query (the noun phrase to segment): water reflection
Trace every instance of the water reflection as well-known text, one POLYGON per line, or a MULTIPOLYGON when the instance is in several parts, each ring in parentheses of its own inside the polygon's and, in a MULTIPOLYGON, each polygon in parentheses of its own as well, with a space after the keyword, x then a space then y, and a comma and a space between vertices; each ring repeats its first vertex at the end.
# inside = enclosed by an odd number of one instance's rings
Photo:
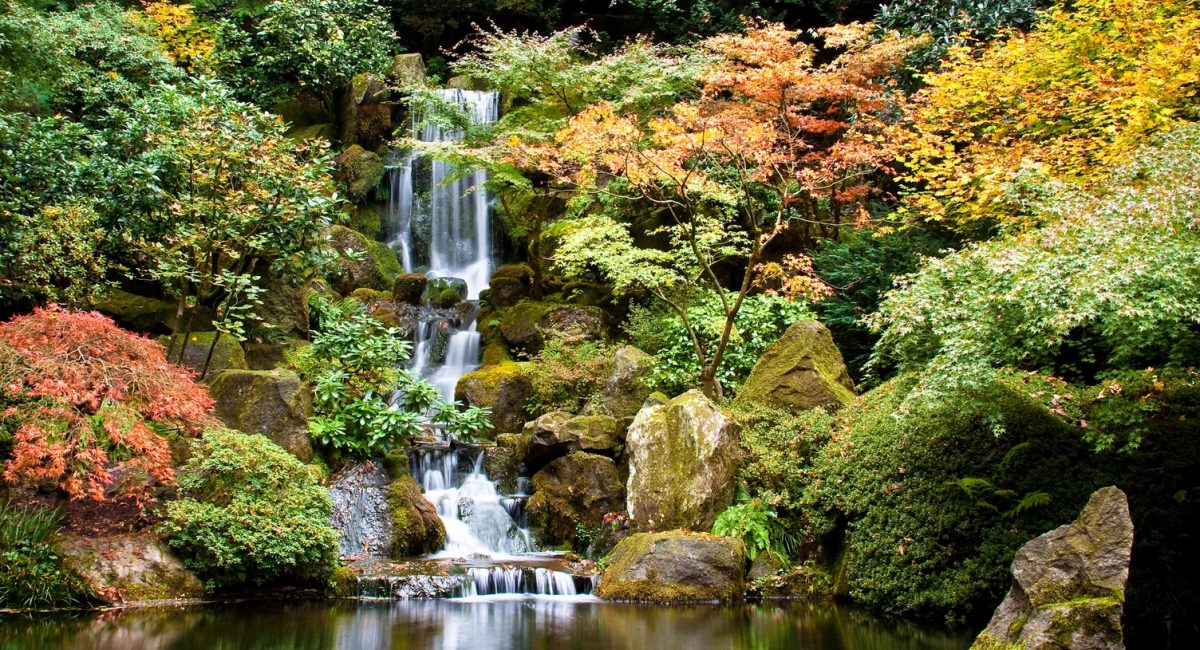
POLYGON ((233 650, 359 650, 458 649, 481 650, 525 648, 536 650, 589 649, 704 648, 739 650, 786 648, 809 650, 960 650, 970 645, 970 634, 881 620, 828 603, 710 607, 660 607, 588 601, 584 599, 510 597, 489 599, 382 602, 293 602, 225 604, 202 607, 129 610, 74 618, 11 618, 0 620, 0 649, 31 648, 93 650, 233 650))

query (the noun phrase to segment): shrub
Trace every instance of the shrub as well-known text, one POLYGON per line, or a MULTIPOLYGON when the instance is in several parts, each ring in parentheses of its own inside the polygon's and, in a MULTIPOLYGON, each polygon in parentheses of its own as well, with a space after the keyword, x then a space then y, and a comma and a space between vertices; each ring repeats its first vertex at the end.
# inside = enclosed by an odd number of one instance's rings
POLYGON ((815 536, 844 529, 845 574, 852 598, 868 606, 899 614, 968 614, 993 608, 1009 582, 1008 568, 1016 551, 1032 537, 1074 519, 1099 480, 1092 454, 1073 429, 1007 379, 973 391, 962 391, 917 415, 904 413, 901 407, 916 381, 904 375, 877 388, 839 413, 832 438, 816 459, 807 495, 810 531, 815 536))
POLYGON ((606 343, 587 340, 576 342, 553 336, 528 366, 532 389, 525 407, 529 413, 535 415, 556 410, 579 413, 589 406, 596 407, 600 404, 599 395, 614 368, 614 348, 606 343))
POLYGON ((180 554, 186 564, 215 588, 249 583, 263 584, 282 579, 322 581, 338 562, 338 536, 329 523, 333 505, 326 489, 319 484, 320 471, 304 464, 264 436, 228 430, 207 431, 178 476, 182 499, 170 502, 159 531, 180 554))
POLYGON ((108 489, 141 499, 145 495, 148 482, 168 483, 173 480, 168 443, 163 434, 169 429, 186 434, 197 433, 213 404, 205 389, 192 380, 189 372, 166 362, 162 349, 152 340, 120 330, 111 320, 94 312, 74 312, 52 307, 0 324, 0 402, 7 404, 3 417, 15 420, 12 455, 5 465, 4 480, 16 484, 57 487, 74 499, 104 500, 108 489), (124 477, 122 485, 111 485, 116 476, 124 477))
MULTIPOLYGON (((646 380, 650 387, 677 395, 700 384, 701 368, 685 327, 680 317, 660 307, 634 307, 625 328, 635 345, 657 357, 655 367, 646 380)), ((768 295, 755 294, 747 297, 737 315, 734 332, 726 349, 717 376, 727 393, 734 391, 749 374, 765 347, 779 338, 791 323, 813 317, 806 304, 768 295)), ((705 346, 714 347, 718 341, 725 319, 720 302, 715 295, 703 294, 688 307, 689 318, 705 346)))
POLYGON ((712 533, 742 541, 748 557, 753 561, 759 552, 767 552, 781 559, 786 559, 799 549, 794 537, 787 532, 775 511, 768 508, 758 499, 749 499, 744 496, 739 503, 731 505, 718 516, 713 525, 712 533))
POLYGON ((83 604, 93 597, 86 582, 78 575, 64 567, 55 543, 62 517, 61 511, 54 509, 35 510, 19 507, 9 502, 0 505, 0 608, 43 609, 83 604))

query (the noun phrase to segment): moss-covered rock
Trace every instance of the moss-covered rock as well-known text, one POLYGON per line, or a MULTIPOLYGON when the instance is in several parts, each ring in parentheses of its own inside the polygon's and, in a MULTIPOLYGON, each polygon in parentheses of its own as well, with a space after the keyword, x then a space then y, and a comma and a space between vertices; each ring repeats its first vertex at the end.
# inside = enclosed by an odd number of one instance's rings
POLYGON ((514 361, 511 353, 507 345, 500 341, 491 341, 483 348, 481 363, 482 366, 489 366, 514 361))
POLYGON ((355 113, 355 120, 353 137, 355 142, 370 149, 377 149, 386 144, 393 134, 394 128, 392 118, 393 106, 389 104, 376 103, 357 106, 355 113))
POLYGON ((506 308, 514 305, 528 296, 528 289, 517 279, 505 277, 492 278, 489 288, 488 299, 489 304, 496 308, 506 308))
POLYGON ((427 85, 425 66, 421 53, 402 53, 394 56, 391 64, 384 74, 390 86, 397 88, 406 88, 423 87, 427 85))
POLYGON ((60 545, 67 567, 83 576, 96 594, 113 604, 200 598, 204 595, 203 585, 169 549, 167 545, 149 532, 96 537, 67 536, 60 545))
POLYGON ((250 343, 245 345, 245 352, 248 366, 250 370, 272 370, 285 365, 289 350, 311 344, 307 341, 301 340, 289 340, 278 343, 250 343))
POLYGON ((661 405, 650 405, 640 410, 629 429, 626 440, 626 452, 629 458, 628 509, 630 518, 639 530, 668 530, 677 528, 705 531, 710 529, 716 518, 733 501, 735 477, 740 458, 737 423, 698 390, 692 390, 661 405))
POLYGON ((609 556, 596 593, 603 599, 660 603, 705 602, 728 602, 740 597, 744 590, 745 560, 744 548, 740 541, 708 534, 672 531, 659 533, 638 533, 621 540, 609 556))
POLYGON ((308 140, 319 139, 323 140, 327 142, 331 142, 335 139, 336 133, 335 129, 332 123, 322 123, 306 126, 295 126, 286 131, 285 137, 297 142, 303 142, 308 140))
POLYGON ((329 279, 332 287, 342 294, 348 295, 358 288, 368 288, 380 290, 390 290, 394 277, 402 273, 402 267, 394 252, 384 244, 371 239, 356 231, 336 224, 328 230, 329 244, 338 255, 329 279))
POLYGON ((643 383, 642 378, 648 376, 654 363, 654 357, 633 346, 621 346, 614 353, 613 370, 601 392, 600 401, 607 413, 619 419, 632 418, 637 414, 652 391, 643 383))
POLYGON ((495 433, 513 433, 521 431, 525 416, 525 404, 530 394, 532 383, 527 373, 527 363, 509 362, 481 368, 463 376, 456 386, 455 397, 469 406, 488 407, 492 409, 491 420, 495 433))
POLYGON ((620 423, 614 418, 607 416, 575 416, 559 410, 541 416, 535 420, 526 423, 523 430, 527 438, 525 464, 528 471, 536 472, 555 459, 577 451, 582 451, 599 454, 614 458, 618 456, 623 447, 620 423))
POLYGON ((310 313, 308 299, 315 289, 312 282, 304 282, 293 279, 276 277, 273 273, 262 279, 261 303, 254 310, 261 320, 261 324, 255 325, 254 335, 265 340, 273 340, 283 337, 308 337, 310 313))
POLYGON ((312 394, 297 374, 289 370, 277 369, 267 371, 243 370, 226 370, 216 375, 211 384, 210 390, 216 402, 213 412, 228 426, 246 433, 257 433, 265 436, 304 462, 312 460, 312 448, 308 430, 308 419, 312 413, 312 394))
POLYGON ((314 97, 306 96, 292 98, 276 105, 271 108, 271 112, 277 115, 291 127, 302 127, 328 123, 334 118, 325 108, 322 102, 314 97))
POLYGON ((338 154, 335 160, 336 166, 336 176, 346 191, 348 198, 355 202, 361 202, 376 193, 380 186, 385 172, 383 160, 376 154, 354 143, 338 154))
POLYGON ((458 278, 440 278, 436 277, 428 279, 422 294, 422 299, 439 308, 450 308, 466 298, 468 290, 466 282, 458 278))
POLYGON ((428 284, 428 279, 425 274, 417 273, 402 273, 395 278, 392 287, 392 298, 400 303, 412 305, 419 305, 428 284))
POLYGON ((768 345, 741 388, 736 399, 740 403, 759 403, 795 412, 818 407, 835 410, 854 401, 854 386, 840 352, 834 343, 828 329, 818 321, 806 320, 792 324, 780 339, 768 345))
POLYGON ((1076 521, 1035 538, 1019 551, 1012 565, 1013 585, 974 648, 986 648, 1013 644, 1027 648, 1114 650, 1124 648, 1121 618, 1134 534, 1126 495, 1115 487, 1106 487, 1094 493, 1076 521))
POLYGON ((331 573, 329 590, 334 598, 355 598, 358 594, 358 574, 349 566, 342 565, 335 567, 331 573))
POLYGON ((596 307, 556 304, 523 300, 504 311, 499 326, 499 331, 512 347, 533 355, 541 350, 547 337, 556 336, 575 339, 604 340, 608 339, 607 319, 604 311, 596 307))
POLYGON ((624 490, 615 464, 611 458, 588 453, 577 452, 554 460, 532 477, 533 495, 529 500, 526 511, 529 523, 541 543, 553 546, 568 544, 578 549, 580 529, 595 531, 602 527, 604 514, 624 512, 624 490))
POLYGON ((347 226, 365 235, 369 238, 376 240, 383 238, 384 234, 384 211, 387 206, 374 202, 364 204, 352 205, 348 208, 349 218, 347 226))
POLYGON ((371 305, 378 302, 386 302, 391 300, 392 296, 390 292, 369 288, 363 287, 356 289, 350 293, 350 297, 367 306, 371 305))
POLYGON ((517 480, 522 474, 523 460, 526 454, 528 437, 522 434, 508 433, 503 433, 496 436, 495 445, 484 450, 484 468, 488 476, 496 485, 499 492, 503 494, 515 494, 517 490, 517 480))
POLYGON ((203 372, 206 379, 210 379, 223 370, 238 369, 248 369, 248 365, 242 345, 231 336, 225 334, 219 335, 215 332, 192 332, 185 340, 182 335, 177 337, 167 336, 158 337, 158 341, 169 354, 168 360, 178 362, 182 350, 182 364, 198 373, 203 372), (207 372, 204 371, 207 363, 207 372), (216 345, 212 347, 215 339, 216 345))
POLYGON ((388 485, 388 507, 391 520, 391 541, 389 549, 391 557, 397 558, 427 554, 441 549, 445 542, 446 531, 434 505, 425 498, 413 478, 407 474, 401 474, 388 485))
MULTIPOLYGON (((135 294, 116 288, 107 288, 100 299, 92 305, 93 309, 113 318, 116 322, 131 329, 144 332, 165 333, 172 331, 177 322, 176 315, 177 305, 171 302, 135 294)), ((208 331, 212 329, 212 311, 205 308, 198 308, 192 317, 190 325, 192 331, 208 331)))

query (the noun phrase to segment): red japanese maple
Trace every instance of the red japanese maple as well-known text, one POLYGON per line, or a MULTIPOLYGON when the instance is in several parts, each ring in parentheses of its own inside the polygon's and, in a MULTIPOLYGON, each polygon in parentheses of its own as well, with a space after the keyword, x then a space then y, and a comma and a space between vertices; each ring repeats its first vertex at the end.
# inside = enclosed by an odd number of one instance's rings
POLYGON ((76 312, 50 306, 0 324, 0 401, 6 405, 3 416, 16 423, 12 456, 5 464, 2 478, 9 483, 37 486, 54 485, 73 499, 88 498, 102 502, 109 493, 142 499, 151 483, 170 483, 173 479, 168 442, 161 433, 171 429, 190 436, 199 432, 212 406, 212 398, 192 379, 191 372, 168 363, 160 346, 150 339, 120 329, 113 321, 95 312, 76 312))

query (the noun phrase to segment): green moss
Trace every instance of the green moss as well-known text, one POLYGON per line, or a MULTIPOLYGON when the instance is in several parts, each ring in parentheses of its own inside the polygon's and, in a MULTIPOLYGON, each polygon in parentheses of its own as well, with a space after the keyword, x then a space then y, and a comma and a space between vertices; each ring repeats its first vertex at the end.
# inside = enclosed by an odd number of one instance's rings
POLYGON ((384 236, 381 205, 372 203, 365 205, 355 205, 350 207, 348 226, 372 239, 380 239, 384 236))
POLYGON ((348 147, 337 156, 336 161, 338 178, 350 199, 355 202, 360 202, 377 191, 383 178, 385 170, 382 159, 376 154, 366 150, 360 146, 355 144, 348 147))
POLYGON ((482 355, 482 366, 490 366, 514 361, 512 355, 507 346, 503 342, 497 341, 492 341, 485 346, 482 355))
MULTIPOLYGON (((232 369, 237 370, 249 368, 244 351, 238 341, 227 334, 223 334, 218 337, 216 332, 193 332, 187 337, 183 357, 183 365, 199 372, 207 365, 207 372, 205 377, 211 379, 220 371, 232 369), (208 353, 212 347, 211 360, 208 353), (216 347, 212 348, 214 340, 216 340, 216 347)), ((172 344, 172 336, 163 336, 158 338, 158 342, 166 349, 170 351, 170 360, 174 362, 178 357, 181 347, 184 343, 181 337, 172 344)))
POLYGON ((379 270, 384 277, 384 287, 392 287, 395 277, 403 273, 403 267, 394 251, 381 241, 369 240, 367 252, 375 262, 379 270))
POLYGON ((662 544, 671 544, 675 539, 698 538, 718 541, 731 549, 735 565, 744 566, 746 557, 741 543, 731 539, 703 533, 691 533, 670 531, 659 533, 637 533, 622 539, 607 560, 606 569, 596 592, 600 597, 605 599, 656 603, 661 604, 696 602, 728 601, 738 597, 743 592, 743 584, 740 578, 725 584, 687 584, 667 581, 652 567, 643 568, 644 578, 634 578, 638 574, 639 564, 662 544))
POLYGON ((738 404, 761 403, 797 412, 821 406, 831 410, 853 403, 855 396, 852 383, 840 352, 833 342, 830 332, 815 319, 793 323, 780 338, 766 347, 738 393, 737 400, 738 404))
POLYGON ((996 640, 989 634, 985 632, 980 635, 971 647, 971 650, 1026 650, 1025 644, 1019 643, 1007 643, 996 640))
POLYGON ((385 291, 363 287, 354 290, 349 296, 366 305, 369 305, 376 302, 381 302, 390 301, 392 297, 391 293, 385 291))
POLYGON ((404 557, 424 554, 438 550, 445 544, 445 529, 432 506, 424 498, 415 481, 407 474, 400 474, 388 487, 388 503, 392 526, 392 536, 390 551, 393 557, 404 557))
POLYGON ((347 566, 342 565, 333 569, 330 578, 330 590, 335 597, 342 598, 354 598, 357 594, 357 587, 358 577, 354 570, 347 566))
POLYGON ((503 336, 511 343, 518 345, 522 345, 537 337, 537 331, 538 323, 553 309, 554 305, 548 303, 523 300, 514 305, 506 310, 501 320, 499 329, 503 336))
POLYGON ((149 330, 160 327, 169 328, 175 319, 176 305, 166 301, 138 295, 115 288, 109 288, 104 293, 102 298, 93 305, 94 309, 111 317, 118 322, 138 330, 149 330))
POLYGON ((313 139, 321 139, 328 142, 334 140, 335 134, 335 130, 332 124, 325 123, 299 127, 294 127, 290 129, 285 133, 285 137, 297 142, 301 142, 313 139))

